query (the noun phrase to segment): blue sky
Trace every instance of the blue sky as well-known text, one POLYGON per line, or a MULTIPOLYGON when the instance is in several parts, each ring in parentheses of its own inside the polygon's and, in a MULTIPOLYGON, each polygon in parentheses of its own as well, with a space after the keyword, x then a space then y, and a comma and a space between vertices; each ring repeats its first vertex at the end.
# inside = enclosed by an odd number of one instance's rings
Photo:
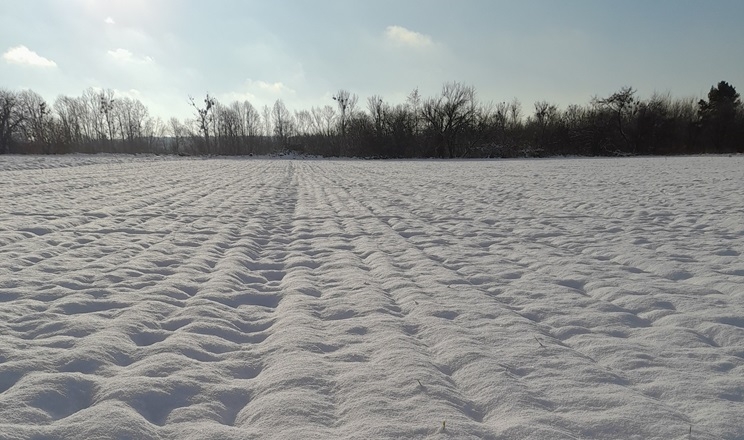
POLYGON ((187 95, 202 96, 208 91, 222 102, 249 99, 257 109, 280 98, 293 110, 334 103, 330 98, 340 87, 357 94, 362 104, 375 93, 392 103, 402 102, 415 87, 425 96, 436 95, 445 81, 457 81, 474 86, 481 101, 508 101, 518 97, 527 113, 538 99, 564 106, 571 103, 585 104, 594 96, 606 96, 626 85, 636 88, 642 98, 655 92, 670 92, 675 96, 703 96, 712 85, 723 79, 744 91, 744 25, 744 0, 625 0, 505 1, 489 0, 361 0, 264 0, 3 0, 0 4, 0 87, 17 90, 30 87, 52 102, 58 94, 77 96, 87 87, 112 88, 119 94, 137 97, 158 117, 191 117, 187 95))

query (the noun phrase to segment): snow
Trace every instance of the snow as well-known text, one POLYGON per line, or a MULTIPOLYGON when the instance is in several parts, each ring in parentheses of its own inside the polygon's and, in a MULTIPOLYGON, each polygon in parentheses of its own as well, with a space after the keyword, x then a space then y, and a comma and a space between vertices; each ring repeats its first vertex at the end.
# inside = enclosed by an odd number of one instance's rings
POLYGON ((478 161, 353 161, 237 159, 179 160, 117 156, 74 156, 56 158, 4 157, 0 164, 0 439, 131 438, 146 439, 353 438, 616 439, 744 439, 744 157, 478 161))

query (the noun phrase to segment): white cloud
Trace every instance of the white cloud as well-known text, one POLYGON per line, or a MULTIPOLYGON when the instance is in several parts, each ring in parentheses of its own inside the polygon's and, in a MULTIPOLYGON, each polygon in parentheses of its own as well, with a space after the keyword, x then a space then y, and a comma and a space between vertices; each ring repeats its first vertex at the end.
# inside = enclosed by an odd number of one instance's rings
POLYGON ((39 55, 25 46, 22 45, 8 49, 2 56, 5 61, 12 64, 26 65, 30 66, 46 68, 53 68, 57 66, 55 62, 39 55))
POLYGON ((142 98, 142 93, 137 89, 131 88, 133 89, 125 90, 113 89, 116 97, 127 97, 133 99, 141 100, 142 98))
POLYGON ((136 56, 130 51, 126 49, 120 48, 115 49, 107 51, 108 56, 118 62, 125 63, 148 64, 154 63, 154 59, 149 56, 140 57, 136 56))
POLYGON ((112 58, 119 61, 131 61, 133 58, 133 54, 129 51, 125 49, 119 48, 118 49, 112 50, 107 51, 107 54, 112 58))
POLYGON ((253 80, 249 79, 245 82, 249 90, 267 92, 267 93, 279 95, 285 93, 294 93, 294 90, 288 87, 281 82, 277 82, 271 83, 259 80, 253 80))
POLYGON ((426 47, 431 46, 433 42, 430 36, 404 28, 400 26, 388 26, 385 31, 385 36, 388 40, 398 44, 414 47, 426 47))
POLYGON ((279 81, 272 83, 260 80, 247 79, 244 86, 238 91, 232 91, 218 95, 218 99, 223 102, 242 101, 247 100, 256 105, 267 104, 273 103, 276 99, 283 98, 290 98, 296 96, 296 91, 279 81))
POLYGON ((114 19, 113 18, 109 16, 103 21, 107 24, 110 25, 114 25, 116 23, 114 19))

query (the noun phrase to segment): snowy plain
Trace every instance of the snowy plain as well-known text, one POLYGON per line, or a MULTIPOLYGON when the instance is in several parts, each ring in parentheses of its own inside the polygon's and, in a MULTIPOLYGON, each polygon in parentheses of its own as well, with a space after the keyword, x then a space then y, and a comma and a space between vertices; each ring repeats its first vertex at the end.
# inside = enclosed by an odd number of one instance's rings
POLYGON ((17 157, 0 157, 0 439, 333 439, 744 439, 744 157, 520 160, 500 161, 352 161, 236 159, 183 160, 117 156, 17 157))

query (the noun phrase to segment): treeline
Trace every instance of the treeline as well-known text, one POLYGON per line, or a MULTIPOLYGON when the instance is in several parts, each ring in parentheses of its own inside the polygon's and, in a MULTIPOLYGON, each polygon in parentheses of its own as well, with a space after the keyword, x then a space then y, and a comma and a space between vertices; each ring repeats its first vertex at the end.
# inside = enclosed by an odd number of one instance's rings
POLYGON ((59 96, 51 106, 36 92, 29 90, 18 92, 0 89, 0 154, 10 153, 19 154, 49 154, 115 152, 130 153, 140 153, 162 151, 165 143, 166 128, 160 119, 150 117, 148 110, 139 100, 126 97, 115 97, 113 91, 88 89, 79 97, 59 96))
POLYGON ((29 90, 18 92, 0 89, 0 154, 60 154, 77 152, 144 153, 192 155, 248 155, 291 151, 313 155, 394 158, 435 157, 445 158, 516 157, 537 157, 562 155, 607 156, 691 154, 700 153, 744 153, 744 107, 734 87, 723 80, 711 88, 705 100, 673 98, 670 94, 655 94, 645 100, 638 97, 634 89, 625 87, 607 97, 595 98, 585 105, 570 105, 564 109, 546 101, 535 102, 533 108, 525 109, 519 101, 488 103, 477 100, 475 88, 455 82, 445 84, 438 96, 423 98, 416 89, 400 104, 387 103, 379 96, 370 96, 363 105, 354 94, 342 89, 333 98, 333 104, 292 112, 280 100, 259 110, 247 101, 224 104, 208 94, 204 99, 188 98, 195 117, 184 120, 171 118, 167 121, 151 116, 147 108, 136 98, 116 96, 112 90, 87 89, 80 97, 59 96, 51 106, 38 94, 29 90))

